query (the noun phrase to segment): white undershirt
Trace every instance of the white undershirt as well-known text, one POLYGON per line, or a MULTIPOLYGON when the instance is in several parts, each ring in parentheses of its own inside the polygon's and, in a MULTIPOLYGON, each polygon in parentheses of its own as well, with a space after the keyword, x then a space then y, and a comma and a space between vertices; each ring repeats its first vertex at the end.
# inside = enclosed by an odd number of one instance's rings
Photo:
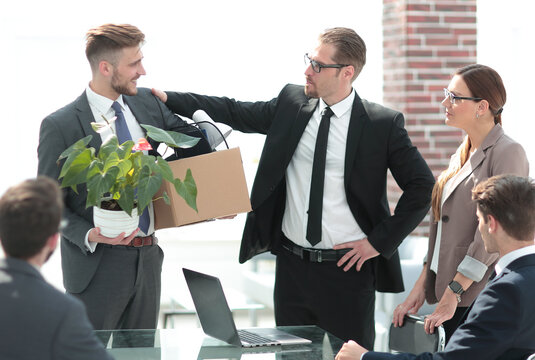
POLYGON ((511 263, 520 257, 532 254, 535 254, 535 244, 533 245, 527 246, 510 252, 501 257, 495 266, 496 275, 500 275, 504 268, 505 268, 511 263))
MULTIPOLYGON (((441 202, 441 215, 442 213, 442 208, 446 200, 453 192, 461 180, 463 179, 472 172, 471 164, 469 158, 458 172, 445 183, 442 193, 441 202)), ((438 270, 439 254, 441 242, 442 228, 442 219, 440 218, 436 220, 438 220, 436 237, 434 250, 431 263, 429 268, 436 273, 438 270)), ((455 156, 459 156, 456 153, 455 156)), ((456 162, 459 159, 455 159, 456 162)))
MULTIPOLYGON (((104 120, 102 116, 109 120, 115 117, 115 112, 112 107, 111 107, 114 101, 109 99, 94 92, 89 85, 86 88, 86 95, 94 118, 96 122, 106 124, 106 120, 104 120)), ((140 138, 146 137, 141 127, 137 121, 134 115, 124 101, 121 94, 116 101, 120 104, 129 130, 133 141, 135 142, 140 138)), ((148 234, 144 234, 141 230, 138 232, 138 236, 145 236, 154 232, 154 212, 152 204, 149 204, 148 211, 149 211, 150 219, 148 234)), ((102 142, 105 142, 107 138, 115 132, 115 122, 110 125, 113 130, 108 129, 100 133, 102 142)), ((86 235, 85 240, 86 246, 90 252, 94 252, 96 248, 97 243, 90 243, 88 240, 89 231, 86 235)))
MULTIPOLYGON (((336 104, 330 106, 334 114, 331 118, 328 139, 325 174, 322 219, 322 240, 313 248, 331 249, 334 245, 367 237, 358 225, 348 205, 344 185, 344 171, 348 128, 355 95, 354 89, 348 97, 336 104)), ((327 105, 321 98, 303 133, 286 171, 286 185, 287 189, 286 204, 282 225, 282 230, 286 237, 298 245, 305 247, 312 247, 306 239, 306 235, 312 167, 316 139, 322 111, 327 105)))

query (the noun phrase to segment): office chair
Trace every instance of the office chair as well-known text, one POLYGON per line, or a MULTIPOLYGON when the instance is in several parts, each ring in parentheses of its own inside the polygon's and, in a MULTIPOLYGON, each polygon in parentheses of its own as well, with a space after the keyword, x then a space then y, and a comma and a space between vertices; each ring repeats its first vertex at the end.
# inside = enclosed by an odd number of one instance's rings
POLYGON ((389 348, 391 352, 404 352, 416 354, 424 352, 431 352, 431 353, 443 350, 445 345, 445 333, 442 325, 436 328, 434 334, 426 334, 424 327, 424 321, 423 317, 411 315, 405 315, 404 324, 402 327, 395 327, 391 323, 389 335, 389 348))

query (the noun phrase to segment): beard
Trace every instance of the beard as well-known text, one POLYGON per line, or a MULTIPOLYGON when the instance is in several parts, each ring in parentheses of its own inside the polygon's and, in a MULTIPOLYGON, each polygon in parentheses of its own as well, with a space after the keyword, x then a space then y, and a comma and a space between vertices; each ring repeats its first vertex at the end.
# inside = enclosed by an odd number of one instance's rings
POLYGON ((129 87, 128 86, 129 82, 123 83, 121 83, 121 82, 116 72, 115 72, 112 77, 111 84, 112 89, 119 94, 127 95, 129 96, 133 96, 137 94, 137 87, 133 87, 133 89, 129 87))
POLYGON ((319 98, 317 91, 311 89, 311 86, 307 84, 304 88, 305 95, 309 97, 310 98, 319 98))

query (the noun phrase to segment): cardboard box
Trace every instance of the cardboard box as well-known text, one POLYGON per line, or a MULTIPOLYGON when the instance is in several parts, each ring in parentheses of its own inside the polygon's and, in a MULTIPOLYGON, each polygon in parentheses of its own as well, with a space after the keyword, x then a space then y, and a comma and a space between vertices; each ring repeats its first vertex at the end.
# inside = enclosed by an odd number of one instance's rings
POLYGON ((155 230, 169 228, 203 221, 215 218, 252 211, 239 148, 228 149, 211 153, 169 162, 171 168, 175 177, 183 179, 189 167, 197 186, 197 204, 198 212, 190 208, 186 203, 176 192, 173 186, 165 180, 162 187, 155 197, 159 198, 165 189, 171 200, 171 205, 167 204, 161 199, 154 202, 155 222, 155 230))

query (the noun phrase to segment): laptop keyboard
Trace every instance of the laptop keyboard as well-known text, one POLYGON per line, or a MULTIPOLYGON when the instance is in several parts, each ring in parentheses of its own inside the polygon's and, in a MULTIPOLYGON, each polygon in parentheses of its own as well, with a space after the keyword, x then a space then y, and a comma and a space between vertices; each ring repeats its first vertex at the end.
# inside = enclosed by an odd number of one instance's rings
POLYGON ((278 342, 268 338, 263 337, 254 333, 244 330, 238 330, 238 334, 239 336, 241 341, 253 345, 257 344, 260 345, 271 344, 275 345, 279 343, 278 342))

